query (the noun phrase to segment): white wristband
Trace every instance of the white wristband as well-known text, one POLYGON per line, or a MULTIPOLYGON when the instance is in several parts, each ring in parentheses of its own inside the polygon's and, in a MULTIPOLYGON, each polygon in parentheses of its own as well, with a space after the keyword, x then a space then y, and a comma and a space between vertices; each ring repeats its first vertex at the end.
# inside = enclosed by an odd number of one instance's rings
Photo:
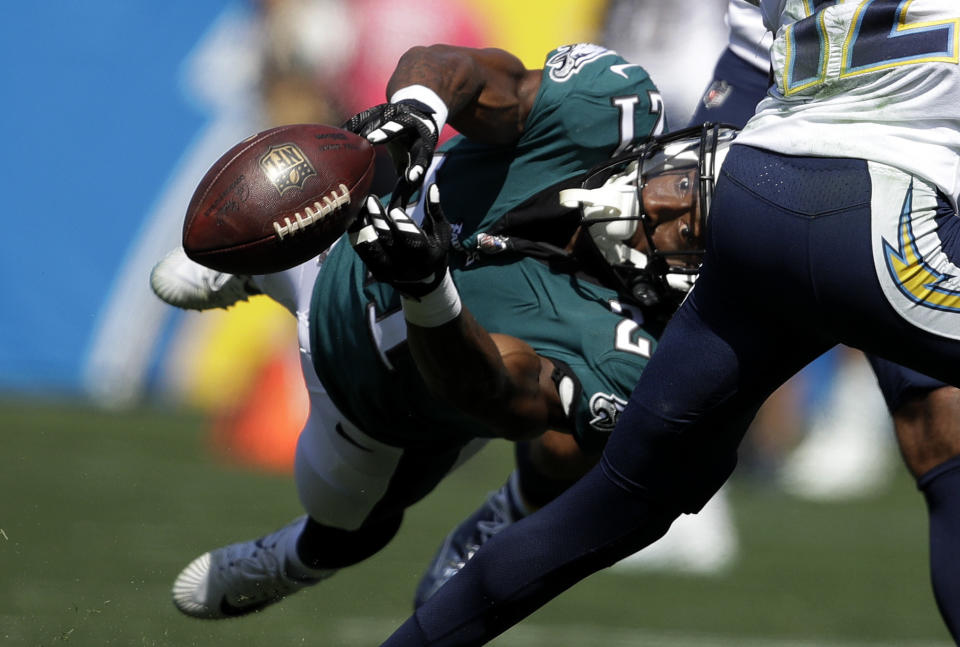
POLYGON ((433 118, 437 126, 437 134, 442 131, 448 116, 448 109, 444 101, 431 89, 422 85, 417 84, 404 87, 396 91, 389 99, 389 103, 395 103, 405 99, 410 99, 418 101, 428 106, 434 111, 433 118))
POLYGON ((459 294, 448 269, 442 281, 435 289, 418 300, 401 295, 401 301, 406 321, 412 324, 423 327, 438 327, 456 318, 460 314, 462 306, 459 294))

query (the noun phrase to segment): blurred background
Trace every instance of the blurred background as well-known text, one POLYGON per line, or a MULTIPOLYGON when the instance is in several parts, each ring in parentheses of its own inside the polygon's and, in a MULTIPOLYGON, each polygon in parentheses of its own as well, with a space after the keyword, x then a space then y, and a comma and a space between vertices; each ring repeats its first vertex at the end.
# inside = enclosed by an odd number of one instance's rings
MULTIPOLYGON (((290 473, 294 443, 307 408, 297 356, 295 322, 266 297, 205 314, 176 312, 151 295, 147 279, 153 263, 178 243, 183 216, 194 187, 211 163, 241 138, 277 124, 303 122, 337 123, 384 98, 383 89, 397 59, 411 45, 439 42, 508 48, 533 69, 558 44, 597 41, 646 66, 664 94, 671 126, 684 125, 710 78, 714 61, 726 44, 725 0, 177 0, 161 3, 92 0, 81 3, 18 3, 7 8, 0 36, 8 89, 0 111, 7 154, 2 161, 8 229, 0 240, 0 266, 5 286, 0 327, 0 643, 15 645, 94 645, 375 644, 406 616, 414 584, 441 537, 511 471, 510 447, 495 444, 411 512, 405 529, 388 550, 309 594, 253 619, 213 626, 178 617, 169 601, 168 588, 179 569, 202 550, 269 530, 299 513, 290 473)), ((674 539, 581 585, 497 642, 503 645, 767 645, 948 644, 927 583, 925 519, 920 498, 895 455, 889 423, 871 374, 857 354, 833 353, 783 388, 761 413, 744 446, 741 471, 700 522, 678 524, 674 539)))

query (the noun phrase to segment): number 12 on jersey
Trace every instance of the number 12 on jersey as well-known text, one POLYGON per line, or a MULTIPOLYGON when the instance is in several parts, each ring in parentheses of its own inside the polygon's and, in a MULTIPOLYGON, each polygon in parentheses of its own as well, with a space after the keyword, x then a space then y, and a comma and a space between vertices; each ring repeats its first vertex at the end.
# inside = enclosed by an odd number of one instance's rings
MULTIPOLYGON (((865 0, 859 2, 844 39, 837 78, 846 78, 899 66, 933 62, 958 63, 958 25, 960 17, 926 22, 908 22, 907 13, 914 0, 865 0)), ((828 34, 825 9, 839 3, 835 0, 805 0, 810 16, 787 27, 785 31, 786 56, 780 81, 785 97, 823 83, 828 77, 830 60, 835 57, 828 34)))

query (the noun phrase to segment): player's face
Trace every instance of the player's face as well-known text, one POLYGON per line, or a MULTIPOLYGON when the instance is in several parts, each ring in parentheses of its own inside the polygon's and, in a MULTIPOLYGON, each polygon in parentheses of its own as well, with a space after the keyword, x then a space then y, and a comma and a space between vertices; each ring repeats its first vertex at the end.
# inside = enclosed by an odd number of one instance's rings
MULTIPOLYGON (((667 172, 648 178, 641 191, 644 209, 653 228, 651 238, 656 249, 662 252, 672 252, 698 249, 701 245, 697 173, 696 169, 681 169, 667 172)), ((632 242, 638 250, 646 252, 647 242, 643 232, 638 230, 632 242)), ((669 259, 671 263, 682 264, 681 259, 669 259)))

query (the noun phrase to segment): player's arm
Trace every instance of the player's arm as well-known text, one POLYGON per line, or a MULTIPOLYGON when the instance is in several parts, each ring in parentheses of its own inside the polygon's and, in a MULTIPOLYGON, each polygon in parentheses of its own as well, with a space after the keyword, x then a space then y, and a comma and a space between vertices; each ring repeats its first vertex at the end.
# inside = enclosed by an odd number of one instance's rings
POLYGON ((562 430, 569 428, 557 390, 551 378, 553 365, 521 340, 503 335, 490 335, 462 304, 447 265, 450 242, 450 226, 441 212, 436 184, 428 188, 423 229, 419 227, 399 208, 384 209, 375 198, 370 197, 350 230, 351 244, 377 280, 390 284, 398 290, 407 322, 407 341, 419 369, 431 392, 487 423, 498 436, 513 440, 533 437, 551 428, 562 430))
POLYGON ((403 179, 415 186, 422 180, 443 127, 448 122, 464 134, 479 141, 496 144, 510 144, 519 138, 538 91, 541 77, 541 70, 528 70, 518 58, 503 50, 469 48, 447 45, 415 46, 402 56, 387 85, 388 102, 371 108, 353 116, 343 127, 367 138, 375 144, 387 144, 403 179))
POLYGON ((429 88, 443 101, 448 111, 447 121, 461 133, 476 140, 497 144, 508 144, 516 141, 523 131, 524 123, 532 108, 541 80, 541 70, 528 70, 517 57, 503 50, 494 48, 478 49, 439 44, 426 47, 414 47, 407 51, 401 58, 387 85, 387 96, 392 97, 406 88, 419 85, 429 88))
POLYGON ((447 323, 434 327, 424 327, 408 321, 407 340, 418 367, 431 392, 486 423, 501 437, 512 440, 536 437, 548 429, 570 431, 570 424, 564 413, 556 387, 551 378, 553 364, 520 339, 504 335, 490 334, 482 328, 466 308, 462 307, 459 315, 447 323))

